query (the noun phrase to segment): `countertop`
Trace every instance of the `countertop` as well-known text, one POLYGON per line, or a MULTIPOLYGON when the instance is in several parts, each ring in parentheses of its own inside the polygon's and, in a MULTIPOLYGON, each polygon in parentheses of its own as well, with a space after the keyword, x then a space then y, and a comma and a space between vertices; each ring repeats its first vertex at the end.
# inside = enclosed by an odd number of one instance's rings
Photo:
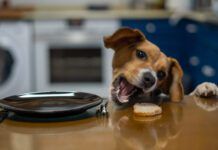
POLYGON ((11 19, 32 20, 43 20, 72 19, 118 19, 123 18, 144 19, 153 19, 174 18, 178 19, 185 18, 190 19, 201 22, 207 22, 214 23, 218 24, 218 16, 211 12, 207 11, 201 11, 179 12, 181 13, 164 10, 151 10, 137 9, 139 10, 134 9, 120 8, 116 8, 105 10, 90 10, 83 8, 76 8, 72 7, 66 8, 34 8, 28 7, 26 8, 22 8, 4 9, 0 9, 0 19, 11 19))
MULTIPOLYGON (((51 123, 36 123, 7 120, 0 124, 0 150, 74 150, 103 150, 125 150, 163 149, 170 150, 179 150, 190 149, 195 150, 214 149, 218 149, 218 99, 204 99, 186 96, 181 103, 163 102, 161 104, 163 111, 162 115, 150 118, 138 118, 133 115, 131 107, 124 109, 118 109, 110 102, 108 107, 109 113, 109 117, 96 117, 93 113, 90 117, 79 120, 51 123)), ((91 114, 91 112, 85 112, 91 114)))

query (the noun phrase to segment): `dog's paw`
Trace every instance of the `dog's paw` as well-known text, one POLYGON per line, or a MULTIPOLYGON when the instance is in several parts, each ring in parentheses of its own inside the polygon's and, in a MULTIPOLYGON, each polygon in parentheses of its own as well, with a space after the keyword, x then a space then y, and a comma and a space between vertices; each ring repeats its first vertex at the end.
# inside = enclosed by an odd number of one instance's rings
POLYGON ((218 96, 218 88, 216 84, 208 82, 205 82, 197 86, 195 90, 189 95, 191 95, 199 97, 213 97, 218 96))

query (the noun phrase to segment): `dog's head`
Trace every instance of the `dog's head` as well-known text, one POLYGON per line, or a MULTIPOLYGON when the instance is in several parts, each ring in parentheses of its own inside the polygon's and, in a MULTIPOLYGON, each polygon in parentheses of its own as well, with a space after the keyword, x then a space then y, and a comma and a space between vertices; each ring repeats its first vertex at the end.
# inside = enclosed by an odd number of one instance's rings
POLYGON ((124 103, 128 102, 131 98, 135 96, 139 93, 150 93, 156 89, 160 89, 164 94, 169 94, 171 101, 178 101, 182 100, 183 96, 183 87, 181 82, 183 74, 183 72, 177 60, 173 58, 169 57, 162 53, 158 47, 146 39, 146 38, 140 31, 136 29, 126 28, 122 28, 118 30, 111 36, 104 37, 104 43, 106 48, 112 48, 115 52, 114 54, 112 68, 113 66, 113 80, 111 93, 112 95, 112 99, 119 103, 124 103))

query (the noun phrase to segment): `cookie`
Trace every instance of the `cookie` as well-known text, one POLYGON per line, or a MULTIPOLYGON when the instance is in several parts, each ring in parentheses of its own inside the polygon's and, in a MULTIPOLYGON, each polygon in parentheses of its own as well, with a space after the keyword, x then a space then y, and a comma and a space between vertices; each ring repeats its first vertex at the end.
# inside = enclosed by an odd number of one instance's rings
POLYGON ((151 103, 136 103, 133 107, 133 111, 136 116, 154 116, 162 113, 162 108, 155 104, 151 103))

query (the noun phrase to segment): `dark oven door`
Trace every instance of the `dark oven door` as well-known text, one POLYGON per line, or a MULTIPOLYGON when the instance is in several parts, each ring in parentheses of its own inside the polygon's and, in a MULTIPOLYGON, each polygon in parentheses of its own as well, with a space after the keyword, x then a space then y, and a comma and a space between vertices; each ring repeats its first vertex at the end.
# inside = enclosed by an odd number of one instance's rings
POLYGON ((111 78, 112 70, 111 64, 112 56, 112 50, 106 50, 102 43, 102 36, 97 36, 94 34, 85 34, 81 32, 80 34, 73 33, 65 35, 66 36, 60 35, 59 37, 55 38, 52 37, 42 38, 36 42, 36 46, 35 50, 36 54, 36 87, 37 91, 41 91, 62 90, 79 91, 95 93, 101 95, 106 96, 108 95, 111 78))
POLYGON ((101 47, 90 47, 92 46, 83 47, 75 46, 71 47, 54 47, 54 46, 49 48, 49 66, 50 72, 49 76, 50 82, 51 84, 56 83, 99 83, 103 82, 102 69, 103 68, 102 63, 102 52, 101 47))

